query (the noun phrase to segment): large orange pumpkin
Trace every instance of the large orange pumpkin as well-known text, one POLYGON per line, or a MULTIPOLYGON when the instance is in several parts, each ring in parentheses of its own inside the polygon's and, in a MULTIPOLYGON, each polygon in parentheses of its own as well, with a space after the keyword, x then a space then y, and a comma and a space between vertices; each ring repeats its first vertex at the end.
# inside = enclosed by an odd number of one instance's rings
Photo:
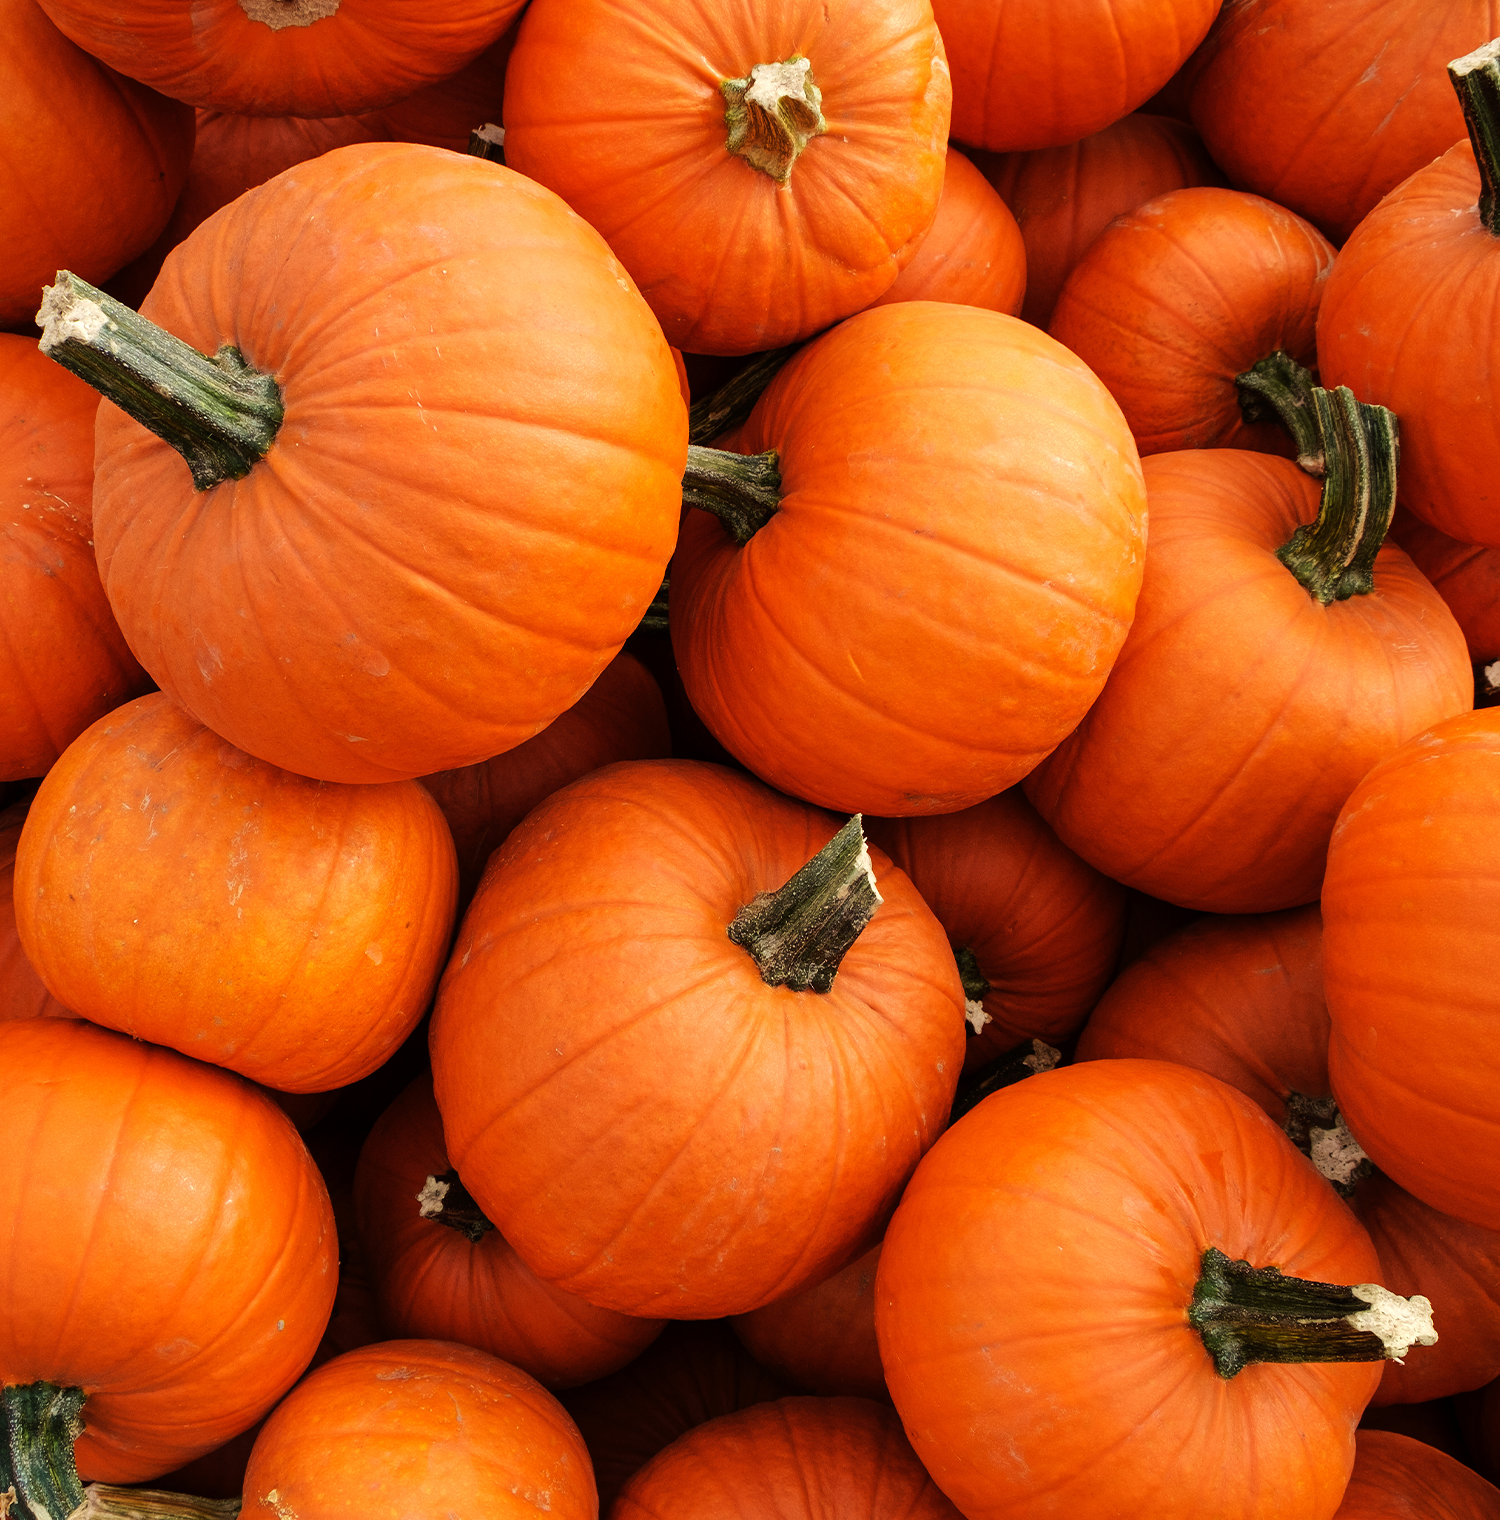
MULTIPOLYGON (((369 144, 342 148, 289 170, 215 214, 168 258, 144 314, 207 355, 232 344, 256 376, 224 387, 258 386, 257 418, 270 419, 248 459, 194 476, 176 449, 112 406, 100 408, 95 526, 100 568, 126 638, 160 686, 231 743, 284 768, 321 779, 366 782, 411 777, 486 759, 528 738, 577 700, 622 644, 657 590, 676 535, 687 423, 674 362, 657 324, 602 240, 547 191, 499 165, 419 145, 369 144)), ((52 299, 53 356, 67 358, 65 302, 95 328, 93 297, 52 299)), ((119 348, 125 327, 156 343, 116 306, 107 342, 119 348)))

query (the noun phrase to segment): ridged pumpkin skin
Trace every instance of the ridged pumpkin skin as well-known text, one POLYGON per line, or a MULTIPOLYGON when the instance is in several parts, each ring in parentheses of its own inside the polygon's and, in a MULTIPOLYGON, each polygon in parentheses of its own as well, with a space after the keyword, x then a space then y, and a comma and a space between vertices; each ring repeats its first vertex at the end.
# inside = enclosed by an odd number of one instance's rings
POLYGON ((334 1298, 337 1270, 334 1220, 322 1179, 289 1120, 260 1091, 226 1073, 78 1020, 32 1019, 0 1024, 0 1061, 6 1074, 6 1101, 0 1108, 0 1210, 11 1265, 0 1281, 0 1382, 47 1381, 86 1389, 85 1430, 74 1448, 83 1478, 132 1483, 164 1474, 254 1424, 299 1375, 319 1342, 334 1298))
POLYGON ((954 953, 969 949, 989 990, 978 1000, 989 1021, 966 1041, 965 1069, 970 1071, 1032 1037, 1058 1044, 1076 1032, 1115 974, 1124 931, 1125 891, 1062 845, 1016 787, 958 813, 903 820, 868 819, 866 833, 907 873, 948 934, 954 953))
POLYGON ((1493 1031, 1498 1012, 1491 943, 1500 935, 1500 867, 1489 819, 1500 811, 1500 711, 1489 709, 1456 716, 1419 735, 1373 769, 1351 793, 1334 828, 1323 895, 1325 987, 1333 1029, 1329 1057, 1332 1087, 1348 1123, 1376 1164, 1431 1207, 1500 1230, 1500 1104, 1496 1103, 1497 1057, 1493 1031))
POLYGON ((560 1291, 534 1277, 498 1230, 488 1230, 474 1243, 458 1230, 421 1214, 417 1199, 429 1177, 443 1177, 449 1170, 440 1115, 433 1097, 431 1077, 423 1076, 406 1089, 377 1122, 362 1148, 354 1182, 354 1200, 360 1240, 369 1266, 382 1321, 393 1336, 454 1341, 483 1350, 521 1369, 551 1389, 573 1386, 611 1373, 635 1357, 661 1330, 663 1322, 617 1314, 560 1291))
POLYGON ((670 1515, 676 1520, 962 1520, 958 1512, 936 1486, 914 1454, 894 1412, 866 1398, 834 1398, 787 1398, 720 1417, 684 1435, 631 1479, 610 1511, 611 1520, 651 1520, 670 1515))
POLYGON ((993 1095, 953 1126, 920 1165, 888 1229, 877 1278, 877 1329, 890 1392, 919 1457, 969 1520, 1120 1517, 1329 1520, 1336 1510, 1354 1457, 1354 1428, 1380 1376, 1378 1364, 1258 1365, 1222 1379, 1187 1314, 1206 1248, 1312 1280, 1346 1284, 1373 1282, 1379 1266, 1367 1236, 1335 1194, 1250 1099, 1202 1073, 1158 1061, 1098 1061, 1043 1073, 993 1095))
POLYGON ((1190 450, 1152 456, 1143 462, 1151 510, 1151 534, 1137 618, 1102 696, 1077 728, 1025 782, 1027 795, 1065 844, 1117 881, 1186 907, 1225 913, 1274 911, 1318 898, 1329 834, 1346 797, 1369 768, 1424 728, 1472 705, 1472 674, 1461 634, 1441 600, 1400 549, 1386 545, 1375 560, 1375 591, 1324 605, 1312 598, 1274 552, 1318 512, 1319 485, 1290 461, 1241 450, 1190 450))
POLYGON ((1425 1442, 1384 1430, 1360 1431, 1356 1438, 1356 1459, 1347 1490, 1334 1520, 1500 1520, 1500 1492, 1471 1468, 1425 1442))
POLYGON ((1403 548, 1444 599, 1463 633, 1473 660, 1491 662, 1500 656, 1500 556, 1493 547, 1460 542, 1398 507, 1389 535, 1403 548))
POLYGON ((1328 283, 1318 325, 1319 370, 1324 385, 1348 384, 1361 399, 1387 406, 1401 418, 1400 502, 1416 516, 1461 542, 1500 546, 1500 489, 1496 482, 1500 434, 1490 375, 1497 335, 1493 312, 1500 287, 1500 243, 1478 219, 1479 174, 1467 139, 1411 175, 1362 222, 1343 247, 1328 283), (1466 334, 1462 344, 1451 341, 1455 331, 1466 334))
POLYGON ((504 76, 517 31, 513 23, 497 41, 458 73, 364 117, 367 124, 392 140, 427 144, 465 153, 472 129, 487 122, 499 125, 503 118, 504 76))
POLYGON ((15 853, 28 806, 22 802, 0 812, 0 1022, 37 1017, 76 1017, 47 991, 22 949, 16 930, 13 896, 13 882, 15 853))
POLYGON ((870 305, 916 300, 948 301, 1019 315, 1026 288, 1026 250, 1015 217, 981 172, 951 144, 947 153, 943 188, 935 219, 912 258, 889 289, 870 305))
POLYGON ((30 808, 17 855, 14 902, 21 941, 43 981, 62 1003, 94 1022, 164 1044, 282 1090, 305 1093, 344 1086, 379 1067, 417 1025, 437 983, 453 922, 457 875, 451 840, 436 805, 417 782, 345 788, 318 783, 254 760, 205 728, 161 693, 152 693, 103 718, 76 741, 49 774, 30 808))
POLYGON ((442 1515, 445 1520, 533 1520, 540 1510, 560 1520, 597 1520, 597 1498, 588 1459, 579 1433, 555 1399, 528 1375, 479 1350, 441 1341, 405 1339, 355 1349, 315 1370, 275 1411, 256 1440, 244 1479, 244 1514, 268 1512, 294 1520, 405 1520, 414 1515, 442 1515))
POLYGON ((1111 223, 1077 262, 1060 295, 1047 330, 1088 364, 1119 403, 1143 456, 1183 448, 1248 448, 1289 456, 1296 454, 1286 429, 1273 420, 1248 425, 1243 418, 1234 378, 1274 352, 1283 349, 1304 366, 1316 366, 1316 321, 1319 302, 1336 250, 1311 223, 1260 197, 1214 186, 1170 191, 1111 223))
POLYGON ((953 136, 962 144, 1005 153, 1067 145, 1102 129, 1139 107, 1165 84, 1204 37, 1218 9, 1218 0, 1098 0, 1094 3, 1041 6, 1022 0, 936 0, 934 7, 953 71, 953 136))
POLYGON ((871 302, 891 285, 935 215, 943 183, 950 101, 948 69, 929 0, 769 0, 752 7, 725 7, 712 0, 663 0, 637 13, 604 0, 534 0, 525 15, 505 79, 506 163, 555 191, 602 234, 639 286, 673 344, 692 353, 743 355, 808 337, 871 302), (827 128, 799 153, 784 184, 727 148, 725 81, 746 78, 756 66, 798 58, 808 59, 827 128))
POLYGON ((863 312, 801 351, 774 379, 735 442, 740 453, 779 452, 781 507, 742 549, 708 512, 688 512, 672 577, 672 639, 688 697, 716 738, 762 780, 822 806, 889 817, 958 811, 1013 785, 1068 734, 1098 695, 1131 622, 1144 562, 1144 493, 1135 446, 1113 400, 1080 361, 1025 322, 997 313, 932 302, 907 302, 863 312))
POLYGON ((34 340, 0 333, 0 647, 0 781, 43 776, 67 746, 92 722, 150 685, 110 612, 95 560, 91 514, 94 419, 99 403, 95 392, 40 353, 34 340))
POLYGON ((1045 329, 1065 280, 1084 252, 1112 220, 1159 195, 1188 186, 1224 184, 1222 173, 1208 156, 1195 132, 1184 122, 1147 112, 1134 112, 1081 140, 1053 148, 1005 154, 975 153, 974 161, 1016 216, 1027 252, 1027 290, 1020 316, 1045 329))
MULTIPOLYGON (((1188 108, 1209 151, 1237 186, 1255 192, 1307 218, 1340 245, 1385 194, 1464 135, 1464 122, 1444 66, 1500 33, 1500 5, 1494 0, 1462 0, 1438 7, 1420 0, 1226 0, 1196 66, 1188 108)), ((1447 300, 1439 303, 1452 319, 1447 300)))
POLYGON ((112 406, 100 408, 95 519, 100 568, 125 636, 160 686, 231 743, 284 768, 321 779, 368 782, 408 778, 486 759, 528 738, 577 700, 622 644, 657 590, 676 535, 687 424, 674 361, 655 321, 602 241, 553 195, 498 165, 419 145, 371 144, 336 150, 281 174, 213 216, 168 258, 143 314, 209 354, 227 341, 281 386, 286 417, 268 454, 244 477, 198 493, 179 454, 112 406))
POLYGON ((397 0, 215 0, 197 0, 187 9, 175 0, 135 0, 126 16, 106 0, 38 0, 59 29, 77 44, 122 73, 189 105, 235 113, 329 117, 382 107, 455 74, 499 37, 525 0, 432 0, 416 9, 397 0))
POLYGON ((61 34, 34 0, 0 0, 0 143, 0 226, 4 226, 4 257, 0 269, 0 328, 34 334, 32 322, 45 286, 62 266, 97 284, 134 258, 162 231, 183 184, 195 136, 192 110, 113 72, 61 34))
POLYGON ((741 906, 781 886, 833 836, 839 821, 722 768, 686 761, 637 761, 597 770, 536 807, 495 855, 460 931, 430 1031, 435 1087, 451 1161, 475 1199, 536 1274, 594 1303, 638 1315, 703 1318, 745 1311, 828 1275, 868 1247, 918 1159, 945 1124, 963 1055, 963 993, 945 934, 902 872, 871 851, 882 904, 846 953, 827 994, 765 984, 755 960, 726 934, 741 906))

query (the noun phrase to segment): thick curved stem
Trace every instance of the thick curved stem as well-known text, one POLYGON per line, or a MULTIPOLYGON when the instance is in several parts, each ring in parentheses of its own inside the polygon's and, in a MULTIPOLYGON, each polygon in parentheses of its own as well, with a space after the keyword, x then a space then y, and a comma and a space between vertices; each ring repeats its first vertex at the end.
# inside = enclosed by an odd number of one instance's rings
POLYGON ((273 377, 249 368, 236 348, 225 344, 213 358, 205 355, 71 273, 59 271, 56 284, 47 287, 36 321, 44 329, 39 348, 178 451, 188 463, 196 489, 205 490, 226 480, 242 478, 269 451, 283 420, 281 391, 273 377))
POLYGON ((707 445, 727 431, 743 423, 770 382, 801 344, 793 344, 757 355, 711 395, 693 404, 689 412, 689 445, 707 445))
POLYGON ((779 509, 781 480, 776 451, 750 456, 689 444, 682 494, 684 504, 714 513, 741 548, 779 509))
POLYGON ((420 1217, 433 1220, 463 1233, 472 1244, 478 1244, 485 1234, 496 1228, 462 1183, 456 1170, 450 1169, 440 1176, 429 1175, 417 1197, 420 1217))
POLYGON ((73 1444, 85 1428, 82 1416, 85 1395, 82 1389, 41 1382, 5 1386, 0 1394, 0 1512, 16 1520, 65 1520, 81 1508, 86 1498, 74 1464, 73 1444))
POLYGON ((1301 469, 1321 480, 1325 473, 1322 440, 1318 430, 1312 399, 1315 383, 1312 373, 1283 350, 1277 350, 1235 378, 1242 418, 1248 424, 1274 420, 1280 421, 1290 434, 1297 450, 1297 463, 1301 469))
POLYGON ((741 908, 727 929, 728 937, 753 955, 765 983, 801 991, 828 992, 845 954, 882 903, 863 833, 861 815, 853 815, 825 846, 778 890, 761 893, 741 908))
POLYGON ((798 157, 812 138, 828 130, 821 111, 821 92, 811 74, 810 60, 795 54, 783 62, 756 64, 746 78, 721 81, 720 89, 726 101, 726 147, 730 153, 743 157, 749 164, 785 186, 798 157))
POLYGON ((1323 604, 1373 590, 1373 565, 1387 532, 1396 503, 1399 437, 1396 415, 1382 407, 1357 401, 1347 386, 1328 391, 1317 387, 1312 393, 1327 469, 1318 516, 1313 523, 1301 526, 1276 554, 1312 597, 1323 604))
POLYGON ((214 1500, 160 1490, 128 1489, 93 1482, 85 1489, 85 1509, 70 1520, 232 1520, 241 1513, 242 1501, 237 1498, 214 1500))
POLYGON ((1234 1261, 1212 1246, 1201 1257, 1200 1275, 1188 1313, 1189 1323, 1198 1330, 1220 1376, 1229 1379, 1249 1364, 1264 1363, 1357 1362, 1403 1358, 1412 1345, 1436 1344, 1430 1301, 1423 1297, 1401 1298, 1376 1284, 1334 1285, 1286 1276, 1274 1267, 1255 1268, 1245 1261, 1234 1261))
POLYGON ((1457 93, 1480 174, 1481 188, 1478 204, 1479 220, 1490 234, 1500 236, 1500 38, 1448 64, 1447 73, 1457 93))

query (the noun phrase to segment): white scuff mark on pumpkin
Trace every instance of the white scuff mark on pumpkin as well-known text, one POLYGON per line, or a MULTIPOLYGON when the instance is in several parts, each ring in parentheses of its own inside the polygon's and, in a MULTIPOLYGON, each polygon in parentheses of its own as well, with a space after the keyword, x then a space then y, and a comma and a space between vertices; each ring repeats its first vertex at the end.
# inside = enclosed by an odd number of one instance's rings
POLYGON ((377 966, 383 962, 383 948, 380 942, 374 942, 367 946, 364 953, 377 966))
POLYGON ((278 1520, 297 1520, 296 1511, 288 1504, 282 1502, 278 1489, 272 1489, 259 1500, 261 1505, 272 1509, 278 1520))

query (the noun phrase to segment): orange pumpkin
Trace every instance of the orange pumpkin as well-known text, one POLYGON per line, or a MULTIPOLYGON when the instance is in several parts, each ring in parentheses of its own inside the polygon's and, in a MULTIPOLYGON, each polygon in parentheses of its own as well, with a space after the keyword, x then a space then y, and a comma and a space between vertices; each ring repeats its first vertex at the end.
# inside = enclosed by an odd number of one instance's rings
POLYGON ((1500 657, 1500 553, 1493 547, 1461 543, 1398 507, 1389 532, 1438 591, 1462 630, 1473 661, 1488 664, 1500 657))
POLYGON ((1397 1433, 1374 1430, 1360 1432, 1356 1438, 1356 1458, 1348 1487, 1333 1520, 1476 1520, 1500 1520, 1500 1490, 1461 1462, 1426 1443, 1397 1433))
POLYGON ((67 1017, 75 1016, 47 991, 22 949, 16 930, 13 896, 13 881, 15 853, 27 811, 27 804, 20 802, 0 812, 0 1021, 46 1016, 67 1017))

